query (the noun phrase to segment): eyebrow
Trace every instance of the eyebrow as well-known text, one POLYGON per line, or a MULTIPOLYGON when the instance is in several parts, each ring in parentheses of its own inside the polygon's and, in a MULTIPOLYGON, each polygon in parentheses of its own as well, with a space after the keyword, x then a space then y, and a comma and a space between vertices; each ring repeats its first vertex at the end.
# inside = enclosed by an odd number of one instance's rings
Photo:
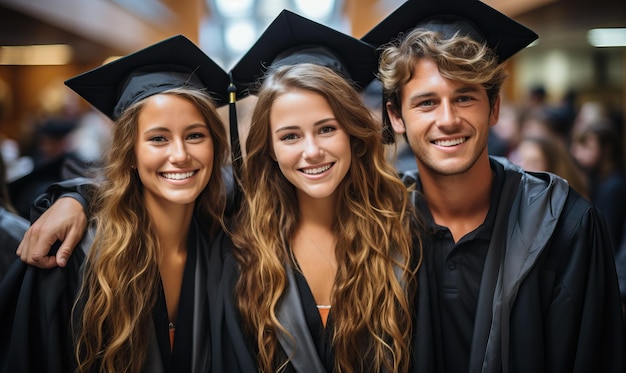
MULTIPOLYGON (((420 93, 414 95, 409 98, 409 102, 414 103, 422 99, 433 98, 439 96, 434 92, 426 92, 420 93)), ((459 88, 454 91, 455 94, 472 93, 479 92, 482 87, 472 86, 463 86, 459 88)))
POLYGON ((464 86, 454 91, 457 93, 470 93, 479 92, 482 88, 483 87, 471 86, 464 86))
MULTIPOLYGON (((275 130, 275 133, 277 133, 290 130, 296 130, 300 128, 299 126, 295 125, 290 125, 286 126, 280 127, 275 130)), ((332 117, 328 117, 330 118, 325 118, 317 121, 314 123, 314 127, 317 127, 321 125, 325 124, 330 121, 336 121, 336 118, 332 117)))
MULTIPOLYGON (((208 130, 208 125, 204 123, 196 123, 188 125, 184 129, 184 131, 187 131, 192 130, 198 128, 207 128, 208 130)), ((143 132, 144 133, 157 132, 171 132, 171 129, 167 127, 152 127, 143 132)))

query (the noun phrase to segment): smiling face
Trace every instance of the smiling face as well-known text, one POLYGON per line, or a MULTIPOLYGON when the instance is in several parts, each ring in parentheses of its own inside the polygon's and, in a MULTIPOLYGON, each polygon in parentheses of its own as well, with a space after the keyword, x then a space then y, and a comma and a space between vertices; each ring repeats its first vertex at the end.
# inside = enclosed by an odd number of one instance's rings
POLYGON ((135 146, 136 166, 139 177, 144 187, 144 198, 146 205, 155 204, 160 206, 177 205, 192 205, 210 180, 213 168, 214 154, 213 142, 207 124, 198 109, 190 102, 180 97, 169 94, 158 94, 148 98, 139 115, 137 128, 138 134, 135 146))
POLYGON ((271 129, 271 139, 276 161, 285 178, 296 187, 298 198, 308 197, 316 199, 333 197, 338 186, 342 181, 350 168, 351 158, 350 138, 335 118, 334 113, 325 98, 316 93, 303 90, 292 90, 277 97, 272 105, 270 117, 271 129))
POLYGON ((519 166, 528 171, 550 171, 548 167, 548 162, 544 153, 540 145, 536 142, 532 140, 522 140, 518 146, 517 149, 519 160, 519 166))
POLYGON ((388 112, 395 131, 399 133, 406 133, 410 145, 415 155, 420 173, 428 173, 441 176, 459 175, 471 170, 478 160, 488 158, 487 143, 490 127, 498 122, 499 98, 491 110, 486 91, 480 84, 467 84, 445 78, 441 75, 435 62, 429 59, 421 59, 416 64, 411 80, 405 84, 401 92, 400 113, 395 113, 388 103, 388 112))

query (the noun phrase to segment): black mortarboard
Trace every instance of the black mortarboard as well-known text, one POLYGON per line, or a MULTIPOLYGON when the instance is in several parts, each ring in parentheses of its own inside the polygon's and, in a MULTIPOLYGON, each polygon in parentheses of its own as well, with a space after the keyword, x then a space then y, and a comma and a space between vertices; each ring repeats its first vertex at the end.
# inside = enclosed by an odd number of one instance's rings
POLYGON ((206 89, 214 99, 218 107, 228 102, 226 91, 229 83, 228 74, 192 42, 182 35, 177 35, 109 63, 67 80, 65 84, 81 96, 96 108, 113 120, 116 120, 125 108, 141 99, 175 87, 190 86, 200 89, 206 89))
POLYGON ((362 40, 378 47, 393 40, 401 33, 405 33, 417 27, 423 27, 436 31, 440 31, 449 36, 457 32, 480 41, 486 41, 487 44, 497 55, 501 63, 538 38, 536 33, 505 15, 478 0, 444 0, 434 1, 408 0, 365 35, 362 40))
MULTIPOLYGON (((236 153, 239 143, 235 103, 238 95, 243 96, 254 93, 268 69, 301 63, 312 63, 329 67, 355 84, 357 89, 362 90, 375 78, 378 63, 376 51, 374 47, 360 40, 308 19, 284 9, 270 24, 251 48, 237 63, 230 72, 232 83, 229 87, 230 99, 230 122, 231 142, 233 149, 233 167, 236 179, 241 173, 241 153, 236 153), (232 134, 238 135, 235 139, 232 134)), ((240 196, 240 187, 237 182, 235 195, 240 196)))
POLYGON ((241 58, 232 70, 233 77, 238 91, 244 94, 254 93, 249 91, 259 79, 263 77, 269 68, 308 62, 330 67, 356 84, 359 90, 364 89, 375 77, 378 62, 375 48, 368 44, 358 39, 298 15, 287 10, 283 10, 266 29, 257 41, 245 55, 241 58))

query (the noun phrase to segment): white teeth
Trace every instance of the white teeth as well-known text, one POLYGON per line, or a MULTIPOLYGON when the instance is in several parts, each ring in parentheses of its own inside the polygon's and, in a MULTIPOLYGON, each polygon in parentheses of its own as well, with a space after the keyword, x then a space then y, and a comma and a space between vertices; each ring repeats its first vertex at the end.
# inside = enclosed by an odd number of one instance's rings
POLYGON ((192 171, 184 173, 164 173, 162 174, 164 178, 168 179, 177 180, 182 180, 190 177, 193 176, 194 172, 192 171))
POLYGON ((437 145, 446 147, 458 145, 464 143, 466 140, 466 138, 456 138, 458 139, 444 140, 440 140, 433 142, 437 145))
POLYGON ((315 168, 303 169, 302 171, 306 174, 310 175, 314 175, 319 174, 326 171, 327 170, 331 167, 331 164, 327 164, 327 165, 321 167, 315 168))

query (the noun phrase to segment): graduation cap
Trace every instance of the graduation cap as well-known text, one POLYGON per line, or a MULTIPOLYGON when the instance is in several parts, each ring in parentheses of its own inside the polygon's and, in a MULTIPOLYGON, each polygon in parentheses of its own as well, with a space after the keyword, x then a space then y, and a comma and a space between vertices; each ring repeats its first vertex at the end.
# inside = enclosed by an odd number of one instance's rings
MULTIPOLYGON (((499 63, 503 62, 538 38, 536 33, 505 15, 478 0, 448 0, 430 1, 408 0, 360 39, 377 47, 388 43, 418 27, 441 32, 444 36, 449 38, 457 34, 470 37, 477 41, 486 43, 498 57, 499 63)), ((386 110, 383 110, 383 134, 385 143, 394 143, 394 137, 386 110)))
POLYGON ((115 121, 125 109, 135 102, 166 90, 184 86, 207 90, 213 98, 218 107, 227 103, 227 90, 229 79, 228 74, 192 42, 181 34, 159 42, 136 52, 67 80, 65 84, 77 93, 97 109, 115 121))
POLYGON ((505 15, 478 0, 448 0, 430 1, 408 0, 360 39, 378 47, 391 41, 401 33, 406 33, 417 27, 442 32, 445 36, 450 37, 457 33, 470 37, 480 42, 485 42, 496 54, 501 63, 538 38, 536 33, 505 15))
POLYGON ((257 41, 232 69, 232 73, 237 90, 241 95, 254 94, 254 90, 268 71, 281 66, 302 63, 312 63, 328 67, 356 84, 356 89, 363 90, 375 77, 378 63, 376 51, 374 47, 358 39, 303 17, 287 10, 283 10, 266 29, 257 41))
MULTIPOLYGON (((242 97, 255 93, 262 80, 270 70, 282 66, 304 63, 312 63, 330 68, 355 84, 357 89, 362 90, 375 78, 378 63, 376 50, 372 45, 284 9, 265 30, 253 46, 236 64, 230 72, 231 84, 228 89, 230 96, 230 133, 238 135, 235 103, 238 95, 242 97)), ((233 167, 236 177, 240 174, 242 166, 241 152, 237 157, 233 151, 233 167)), ((239 137, 230 142, 239 148, 239 137)))
MULTIPOLYGON (((182 35, 176 35, 109 63, 67 80, 65 84, 81 96, 97 109, 114 121, 118 118, 124 110, 134 103, 145 98, 174 88, 187 87, 207 91, 218 107, 229 103, 230 96, 229 87, 232 83, 228 74, 191 41, 182 35)), ((240 162, 241 154, 237 129, 231 125, 230 129, 232 162, 240 162)), ((233 173, 238 173, 237 168, 233 164, 233 173)), ((239 194, 237 189, 235 195, 239 194)))

